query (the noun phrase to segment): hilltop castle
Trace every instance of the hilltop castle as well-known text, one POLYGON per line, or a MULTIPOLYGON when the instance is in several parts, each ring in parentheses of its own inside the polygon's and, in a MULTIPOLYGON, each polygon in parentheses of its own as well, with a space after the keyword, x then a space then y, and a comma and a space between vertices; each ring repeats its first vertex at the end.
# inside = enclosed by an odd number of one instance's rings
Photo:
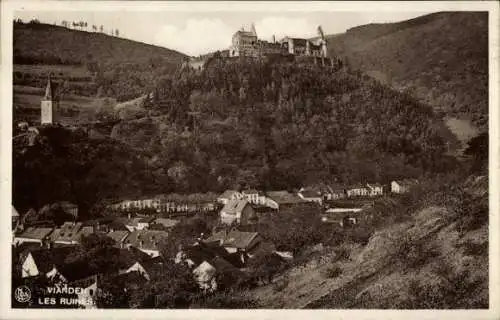
POLYGON ((253 57, 258 57, 275 54, 280 55, 309 56, 326 58, 328 54, 327 49, 327 42, 324 36, 321 26, 318 26, 318 37, 316 40, 312 40, 301 38, 296 38, 286 37, 277 42, 273 35, 273 40, 270 42, 258 39, 254 24, 252 24, 250 31, 245 31, 243 28, 235 33, 232 38, 232 45, 229 49, 229 57, 236 57, 244 56, 253 57))

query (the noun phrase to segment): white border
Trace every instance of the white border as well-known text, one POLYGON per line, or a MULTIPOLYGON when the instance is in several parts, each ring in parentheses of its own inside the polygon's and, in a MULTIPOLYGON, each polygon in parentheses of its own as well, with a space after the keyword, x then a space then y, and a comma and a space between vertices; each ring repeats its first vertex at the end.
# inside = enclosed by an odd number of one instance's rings
POLYGON ((40 319, 44 318, 63 319, 112 318, 116 319, 143 318, 156 318, 183 319, 187 318, 222 319, 244 318, 271 319, 290 317, 312 317, 319 319, 335 317, 342 318, 371 319, 375 318, 390 319, 456 319, 457 317, 467 319, 500 319, 499 270, 499 231, 500 221, 498 211, 499 207, 498 180, 499 133, 497 128, 499 117, 498 105, 499 71, 498 55, 499 43, 499 4, 495 1, 428 2, 249 2, 195 2, 99 1, 5 1, 1 3, 1 54, 0 59, 1 73, 0 162, 0 220, 0 249, 3 265, 0 271, 0 319, 40 319), (490 228, 489 232, 490 254, 490 282, 490 310, 421 311, 349 310, 264 310, 260 309, 248 311, 208 310, 37 310, 10 310, 10 276, 11 260, 10 247, 5 244, 10 244, 11 182, 11 163, 12 69, 12 28, 13 12, 19 10, 47 11, 163 11, 194 11, 198 12, 217 11, 238 11, 271 12, 293 11, 304 12, 321 11, 350 12, 391 11, 405 12, 440 11, 489 11, 489 86, 490 174, 490 206, 490 228))

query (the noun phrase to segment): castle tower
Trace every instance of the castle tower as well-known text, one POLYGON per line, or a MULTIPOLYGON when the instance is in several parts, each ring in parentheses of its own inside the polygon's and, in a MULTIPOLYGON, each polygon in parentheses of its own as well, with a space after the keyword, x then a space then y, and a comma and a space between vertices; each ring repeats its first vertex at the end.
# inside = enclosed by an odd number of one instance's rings
POLYGON ((320 27, 319 25, 317 30, 320 38, 321 52, 321 56, 324 58, 326 58, 328 54, 327 51, 327 42, 325 38, 324 33, 321 26, 320 27))
POLYGON ((57 97, 55 93, 55 85, 51 79, 51 75, 49 75, 44 97, 42 98, 41 103, 41 124, 52 124, 56 122, 56 112, 55 112, 58 107, 59 102, 57 97))
POLYGON ((254 23, 252 23, 251 28, 251 32, 253 36, 257 37, 257 34, 254 23))

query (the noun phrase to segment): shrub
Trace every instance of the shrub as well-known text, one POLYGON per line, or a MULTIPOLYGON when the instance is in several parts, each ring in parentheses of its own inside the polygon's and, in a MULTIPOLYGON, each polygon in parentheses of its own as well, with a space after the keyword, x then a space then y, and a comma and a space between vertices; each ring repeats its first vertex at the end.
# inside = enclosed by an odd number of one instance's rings
POLYGON ((288 288, 289 281, 286 277, 285 279, 279 281, 274 284, 273 285, 273 291, 275 292, 279 292, 283 291, 287 286, 288 288))
POLYGON ((324 276, 327 278, 335 278, 341 275, 342 274, 342 270, 339 266, 335 265, 335 266, 329 268, 325 270, 324 276))
POLYGON ((464 254, 470 256, 483 256, 488 255, 488 249, 489 245, 487 240, 485 243, 479 244, 468 242, 461 245, 461 246, 464 250, 464 254))
POLYGON ((342 247, 335 250, 336 260, 346 260, 350 258, 350 254, 348 250, 346 248, 342 247))

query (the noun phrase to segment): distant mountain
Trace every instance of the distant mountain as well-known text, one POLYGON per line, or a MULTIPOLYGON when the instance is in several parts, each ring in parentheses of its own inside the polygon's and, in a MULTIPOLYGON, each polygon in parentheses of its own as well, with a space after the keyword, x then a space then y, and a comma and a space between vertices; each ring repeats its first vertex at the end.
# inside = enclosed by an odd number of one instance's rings
POLYGON ((153 86, 158 77, 175 72, 187 56, 179 52, 161 47, 112 36, 97 32, 90 32, 74 30, 59 26, 37 23, 14 23, 13 51, 15 68, 14 84, 32 87, 43 87, 47 74, 52 71, 58 80, 67 81, 73 94, 84 96, 105 96, 115 98, 122 101, 138 97, 153 86), (45 66, 40 73, 40 65, 45 66), (16 66, 24 66, 17 69, 16 66))
POLYGON ((487 127, 488 111, 488 14, 484 12, 440 12, 397 23, 379 24, 369 24, 349 29, 346 33, 327 36, 330 54, 344 57, 350 66, 360 70, 400 90, 408 90, 428 104, 451 115, 458 116, 468 115, 479 127, 487 127))

